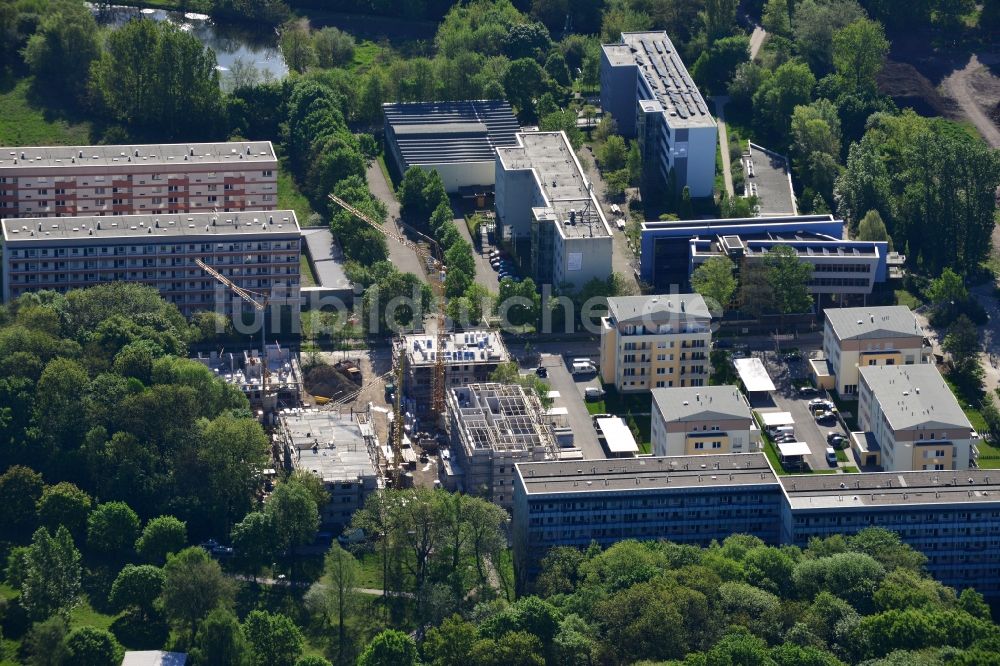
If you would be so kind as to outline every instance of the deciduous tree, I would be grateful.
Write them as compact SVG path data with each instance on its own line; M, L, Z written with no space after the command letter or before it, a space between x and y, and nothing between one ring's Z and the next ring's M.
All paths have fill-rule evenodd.
M187 533L186 524L173 516L166 515L151 519L146 525L136 543L136 549L139 555L149 562L158 565L162 565L170 554L180 551L187 544Z
M164 570L165 574L162 597L163 609L167 616L189 631L191 637L196 635L199 622L213 609L230 601L232 594L231 585L224 575L218 563L210 558L206 551L198 547L190 547L168 557Z
M691 287L706 299L712 312L719 316L729 307L737 288L738 284L734 274L736 266L728 257L720 256L711 258L702 264L691 274Z
M257 666L293 666L303 649L304 640L297 626L286 615L259 610L252 610L243 623L244 633L251 648L252 663Z

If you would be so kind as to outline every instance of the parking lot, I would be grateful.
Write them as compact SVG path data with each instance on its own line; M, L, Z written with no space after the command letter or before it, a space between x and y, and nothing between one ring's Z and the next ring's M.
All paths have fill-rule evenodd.
M833 432L846 438L848 434L835 417L824 423L818 423L810 408L810 400L829 400L825 392L812 389L808 382L808 368L805 356L794 353L781 354L769 352L754 352L755 356L761 358L776 387L769 400L752 405L759 413L776 412L788 412L793 420L795 441L804 442L809 446L810 454L804 458L810 468L817 471L835 469L827 461L825 453L829 435ZM847 452L848 462L839 462L835 467L858 466L848 448ZM811 388L802 390L804 384Z
M599 442L584 400L584 391L589 386L601 386L596 374L572 375L567 364L567 359L558 354L541 354L541 366L545 368L550 389L560 393L560 397L555 402L554 406L567 408L567 422L573 431L575 446L581 450L585 459L603 459L607 456Z

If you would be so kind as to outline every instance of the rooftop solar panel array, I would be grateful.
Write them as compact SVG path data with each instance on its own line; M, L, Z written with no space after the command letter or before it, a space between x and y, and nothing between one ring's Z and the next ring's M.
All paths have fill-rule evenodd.
M464 101L387 104L383 106L389 137L394 140L406 165L474 162L494 160L496 147L517 145L515 135L520 129L509 103L502 100L472 100Z

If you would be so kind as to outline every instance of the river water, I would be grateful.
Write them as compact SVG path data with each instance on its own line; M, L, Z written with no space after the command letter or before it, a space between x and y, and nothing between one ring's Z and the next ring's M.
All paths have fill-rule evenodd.
M168 21L193 34L205 45L214 50L224 87L226 85L230 70L237 61L253 65L262 80L282 79L288 71L277 45L277 35L272 27L264 27L259 29L235 24L217 23L206 15L127 6L90 4L91 8L99 25L108 26L120 26L133 19L142 17L158 21Z

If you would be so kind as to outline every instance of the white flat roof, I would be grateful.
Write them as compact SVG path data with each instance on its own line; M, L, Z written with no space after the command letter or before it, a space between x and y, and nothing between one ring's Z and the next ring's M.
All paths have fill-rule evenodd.
M757 358L744 358L733 360L735 368L747 391L752 392L764 391L771 392L777 389L768 374L761 360Z
M555 390L551 390L547 392L546 397L550 399L557 399L561 397L561 393Z
M606 440L608 450L613 453L637 453L639 448L631 432L622 418L617 417L597 419L597 423Z
M779 443L778 446L779 452L783 457L800 456L804 456L812 454L807 442L790 442L788 443Z
M758 412L759 415L765 427L776 427L788 425L793 425L794 421L790 412Z
M547 410L546 414L549 416L564 416L568 415L568 409L565 407L554 407Z

